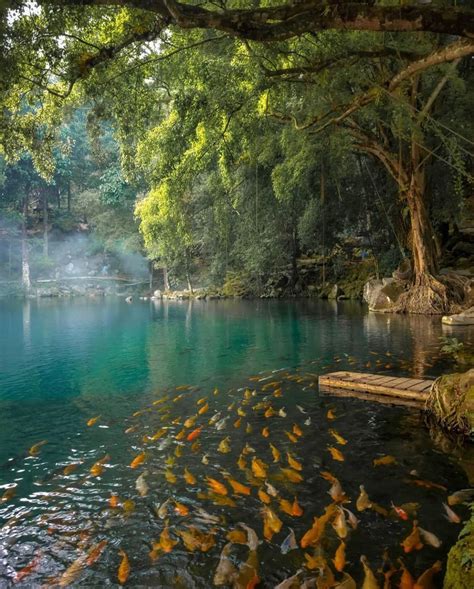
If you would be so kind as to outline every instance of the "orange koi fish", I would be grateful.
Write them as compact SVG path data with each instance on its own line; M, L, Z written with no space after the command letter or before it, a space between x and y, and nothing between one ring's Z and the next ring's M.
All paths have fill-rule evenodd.
M202 425L191 432L187 437L187 441L193 441L200 435L202 430Z
M100 418L101 417L99 414L98 416L91 418L86 423L88 427L95 425Z
M130 468L134 469L136 468L145 462L146 458L146 456L145 452L142 452L135 457L130 464Z
M228 491L225 485L214 479L209 477L205 477L211 490L219 495L227 495Z

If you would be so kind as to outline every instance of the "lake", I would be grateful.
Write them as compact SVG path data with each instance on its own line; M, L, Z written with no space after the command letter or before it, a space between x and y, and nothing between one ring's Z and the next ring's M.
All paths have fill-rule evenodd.
M135 301L130 305L121 300L80 298L69 300L0 301L0 496L6 492L0 506L0 587L68 584L99 586L114 585L125 552L131 565L127 585L158 587L210 587L230 530L237 530L228 547L233 569L258 567L259 587L273 587L303 567L301 579L317 576L322 560L329 564L343 541L346 549L346 571L359 581L363 577L360 555L366 555L374 571L381 566L384 547L395 565L400 556L415 577L437 560L443 561L461 526L445 520L443 505L449 493L469 486L465 468L469 451L427 429L418 410L318 394L317 374L340 369L363 370L401 376L437 376L450 364L440 351L440 336L455 336L472 346L474 330L443 330L439 318L369 314L359 303L316 301ZM319 543L282 554L281 545L292 529L298 542L333 499L327 494L336 477L350 502L343 503L359 520L356 529L327 525ZM441 547L426 546L405 554L400 543L411 533L414 519L444 542ZM256 550L238 542L241 521L256 531L260 542ZM363 484L373 506L361 512L355 506ZM278 532L264 534L263 522L274 514L281 525ZM408 520L400 519L391 504L408 507ZM347 512L336 507L339 524L349 521ZM466 506L453 507L462 519L468 515ZM373 460L387 456L387 464L374 466ZM212 490L208 477L225 487ZM170 538L170 552L163 549L163 538ZM298 516L287 512L296 500ZM246 489L236 492L232 480ZM277 460L270 444L279 452Z

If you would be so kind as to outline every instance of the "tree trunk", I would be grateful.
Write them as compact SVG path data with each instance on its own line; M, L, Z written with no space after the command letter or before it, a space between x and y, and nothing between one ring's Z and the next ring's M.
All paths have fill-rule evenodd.
M49 246L48 223L48 197L47 190L44 190L43 197L43 252L44 256L49 257Z
M163 277L164 289L165 291L169 291L170 289L169 279L167 266L164 266L163 269Z
M67 186L67 209L69 213L71 210L71 184L69 179Z
M26 196L23 205L22 230L21 244L22 254L22 285L26 292L29 292L31 288L30 272L29 259L29 254L27 238L27 226L28 204L28 200Z
M154 268L154 264L153 260L150 260L149 263L149 288L151 292L153 289L153 278Z

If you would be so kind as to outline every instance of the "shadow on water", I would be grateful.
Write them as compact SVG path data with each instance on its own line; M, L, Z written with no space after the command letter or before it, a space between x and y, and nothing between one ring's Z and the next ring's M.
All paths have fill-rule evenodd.
M137 302L127 306L123 301L78 299L1 302L0 309L0 495L6 493L0 507L0 586L77 582L87 587L116 583L121 549L127 553L132 568L127 584L166 587L211 587L227 533L241 521L255 529L261 542L257 549L258 573L263 587L271 587L303 567L306 555L323 557L329 565L342 539L329 523L318 545L282 554L281 544L293 528L298 542L330 503L328 474L338 478L360 523L345 538L347 571L359 581L362 577L360 554L366 554L374 570L381 566L384 546L395 564L401 555L415 577L440 558L443 562L461 527L444 519L442 505L449 493L468 486L473 461L468 449L427 429L418 410L317 394L317 374L342 369L421 377L438 375L449 365L440 351L440 319L367 314L359 304L304 301ZM440 548L429 546L404 554L400 543L411 533L413 514L404 522L391 509L392 500L396 506L415 503L418 522L444 542ZM263 518L265 481L252 470L253 456L263 461L268 482L279 494L268 505L283 523L280 532L264 539ZM197 529L213 538L208 551L189 550ZM250 558L249 548L235 543L230 550L235 567ZM356 510L361 484L379 509ZM209 495L207 476L225 485L227 495ZM304 514L290 515L281 499L293 502L295 497ZM167 554L160 543L165 528L176 545ZM228 476L243 484L250 494L233 494ZM374 459L395 456L395 462L374 467ZM472 346L472 329L455 335ZM288 472L288 453L303 469ZM144 462L134 469L129 464L144 452ZM462 518L468 514L464 504L453 507ZM30 455L29 448L42 440L48 441ZM200 425L194 442L185 438ZM303 478L298 482L287 479L296 473ZM314 576L318 570L305 570L304 576ZM173 500L160 511L156 510L169 498ZM26 566L23 579L14 576ZM278 462L270 444L281 454ZM86 421L99 417L90 427Z

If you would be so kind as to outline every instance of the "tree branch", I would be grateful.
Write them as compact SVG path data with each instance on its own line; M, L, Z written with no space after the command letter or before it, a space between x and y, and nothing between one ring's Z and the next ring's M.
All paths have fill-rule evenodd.
M338 0L309 0L291 1L271 7L244 9L219 9L213 10L175 0L41 0L45 3L63 6L118 6L136 8L159 14L168 25L173 24L184 29L202 28L219 30L236 37L264 42L283 40L295 37L305 33L331 29L342 30L391 31L424 31L462 36L474 36L474 10L465 8L412 5L401 5L395 6L375 5L369 0L365 2Z

